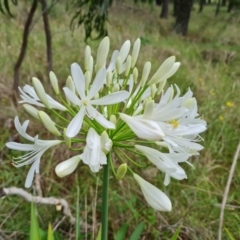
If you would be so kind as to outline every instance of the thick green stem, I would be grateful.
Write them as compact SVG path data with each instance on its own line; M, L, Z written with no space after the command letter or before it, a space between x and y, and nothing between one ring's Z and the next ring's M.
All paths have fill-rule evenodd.
M103 185L102 202L102 225L101 240L107 240L108 238L108 198L109 180L109 167L111 159L110 159L111 157L110 152L107 156L107 164L105 165L103 165Z

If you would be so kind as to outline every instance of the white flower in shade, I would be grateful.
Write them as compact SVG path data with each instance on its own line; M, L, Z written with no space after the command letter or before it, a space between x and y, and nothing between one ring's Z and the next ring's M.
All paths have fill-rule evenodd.
M154 209L158 211L164 211L168 212L172 210L172 205L170 200L167 195L160 190L158 188L146 181L138 175L137 174L133 174L134 177L140 186L144 196L149 205Z
M101 167L101 165L106 164L107 164L107 160L106 156L103 151L101 147L102 146L101 142L101 138L93 128L90 128L87 135L86 142L87 143L84 149L84 151L80 156L80 158L85 164L89 165L90 168L92 172L98 172Z
M93 99L97 94L102 87L105 81L106 77L106 69L102 68L99 70L87 95L85 93L85 79L82 71L80 67L76 62L71 65L71 70L74 83L77 91L80 97L80 100L69 88L63 88L66 96L71 102L80 107L80 110L70 123L67 128L66 135L69 137L73 137L77 135L81 128L83 121L85 113L89 118L94 119L98 122L104 127L110 129L114 129L115 125L111 122L106 119L102 114L95 109L92 105L109 105L114 104L120 102L124 100L128 97L129 93L126 91L121 91L113 93L98 99Z
M60 177L64 177L72 173L76 168L80 161L81 160L79 155L75 156L58 164L55 169L56 174Z
M23 91L19 86L19 90L21 94L21 96L22 100L18 102L20 103L26 103L42 107L46 107L45 106L41 101L37 95L33 87L29 85L25 85L23 88ZM46 94L46 97L48 101L49 105L49 107L55 109L63 111L66 111L67 109L66 107L59 103L50 96Z
M187 178L187 176L184 170L177 164L180 162L187 162L187 159L191 156L187 153L162 153L155 149L139 145L135 145L135 148L146 156L159 170L165 173L165 177L164 184L167 185L170 183L170 177L172 177L178 180L181 180Z
M6 143L6 146L11 149L21 151L26 151L30 152L20 157L14 158L13 161L13 165L16 167L20 167L25 165L32 164L32 165L28 173L25 183L25 187L29 188L32 184L34 173L39 173L39 168L41 156L45 153L45 151L52 147L61 143L61 141L59 140L42 140L38 139L38 136L32 137L26 133L27 127L29 123L29 120L26 121L21 125L19 121L19 118L16 116L14 120L15 127L19 134L26 139L34 143L32 144L23 144L14 142L10 142Z

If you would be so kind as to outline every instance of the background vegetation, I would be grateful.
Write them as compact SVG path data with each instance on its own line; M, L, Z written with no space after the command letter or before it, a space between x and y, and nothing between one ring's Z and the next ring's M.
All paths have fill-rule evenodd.
M141 175L166 191L173 203L173 211L169 213L154 212L145 202L140 191L132 177L128 176L118 183L113 177L110 182L110 228L109 239L113 239L120 226L128 224L128 237L142 220L145 224L141 239L169 239L181 223L182 227L179 239L189 239L209 240L216 239L219 221L220 207L231 164L240 137L240 83L239 79L240 75L240 36L239 32L240 16L236 9L228 14L225 8L220 8L219 14L215 16L216 5L207 5L202 13L198 14L198 4L193 5L187 37L178 36L172 31L175 20L172 16L173 6L169 5L169 19L159 19L160 7L148 5L144 3L131 4L126 2L114 2L109 10L108 34L111 40L111 50L118 49L126 39L133 41L140 36L142 43L141 51L137 65L141 68L146 61L152 61L154 72L164 59L174 54L182 64L179 71L169 80L168 84L177 83L183 93L190 87L199 102L199 110L208 124L208 129L204 135L204 149L200 156L192 158L194 169L184 165L189 179L180 182L173 179L169 187L163 187L163 176L153 168L143 171ZM13 67L19 54L22 36L22 31L30 5L19 4L11 10L15 19L0 14L0 96L1 100L0 131L0 188L14 186L23 187L28 167L16 169L11 165L11 157L20 154L6 148L4 143L10 140L20 141L12 122L15 115L19 115L21 120L29 118L20 106L15 106L12 100ZM79 166L76 173L63 179L56 178L54 170L57 163L70 157L70 153L62 146L44 154L41 167L41 186L44 196L57 196L65 198L71 205L72 212L76 213L77 185L80 192L80 211L82 239L95 239L99 228L101 199L101 181L97 174L93 175L85 165ZM73 32L68 28L72 16L65 13L65 5L59 3L50 11L49 18L52 35L53 61L53 69L63 87L69 72L70 64L75 61L84 65L83 59L85 46L84 28L80 27ZM20 86L30 83L33 76L41 79L48 93L52 92L49 86L49 80L47 71L45 38L42 20L40 22L41 12L38 8L31 29L28 48L21 70ZM29 234L30 204L15 196L9 196L0 199L0 239L27 239ZM239 192L240 178L240 166L238 162L232 183L225 211L224 226L236 239L240 239L240 196ZM46 229L50 221L56 231L57 239L75 239L75 226L71 225L67 219L62 219L62 213L51 206L38 205L39 220L41 228ZM39 133L43 139L50 137L33 118L30 125L31 134ZM87 41L95 55L99 41ZM222 239L230 238L224 230ZM35 188L27 190L35 194Z

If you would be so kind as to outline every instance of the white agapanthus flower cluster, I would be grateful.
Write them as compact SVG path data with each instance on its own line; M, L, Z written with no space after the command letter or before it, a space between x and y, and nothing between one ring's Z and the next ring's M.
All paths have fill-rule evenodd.
M20 167L24 165L32 164L26 179L25 186L31 187L35 172L39 174L40 160L46 150L59 144L66 144L71 151L78 150L73 148L72 143L80 143L84 145L83 151L77 153L74 157L62 162L56 166L56 173L59 177L63 177L73 172L81 161L90 167L92 172L98 172L104 164L110 164L113 174L120 180L127 172L131 173L139 185L146 200L152 208L161 211L171 211L172 207L171 202L166 194L133 172L131 165L141 165L144 157L157 167L165 176L164 184L169 185L171 177L180 180L188 178L182 166L183 161L187 163L190 156L195 155L203 148L198 142L202 139L199 134L206 130L206 122L198 116L197 102L190 89L182 96L177 85L170 86L167 90L163 90L167 81L178 69L181 63L175 62L175 57L171 57L164 61L157 71L152 75L151 70L151 62L146 62L143 68L141 77L138 76L138 70L135 66L140 50L140 39L137 39L133 45L132 53L130 54L131 45L129 40L124 43L119 51L115 50L108 62L108 56L110 44L109 38L105 37L101 42L98 49L95 64L88 45L85 51L85 65L83 69L76 63L71 64L71 75L67 79L65 87L63 88L64 96L59 89L57 77L54 73L50 71L50 81L55 93L55 99L48 95L40 81L36 78L31 79L33 86L25 85L20 91L23 105L25 110L43 124L46 129L56 136L57 140L40 140L37 136L31 137L26 132L29 121L25 121L22 126L17 116L14 121L15 126L20 135L32 143L26 144L11 142L6 143L8 148L21 151L27 151L28 153L12 160L15 167ZM57 115L58 122L54 122L50 116ZM38 110L33 105L44 108Z

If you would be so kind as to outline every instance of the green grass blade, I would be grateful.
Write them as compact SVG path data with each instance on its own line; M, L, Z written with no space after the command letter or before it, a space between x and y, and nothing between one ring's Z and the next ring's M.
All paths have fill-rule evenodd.
M118 231L116 235L115 240L124 240L125 238L126 233L128 228L128 224L123 224L119 230Z
M230 240L236 240L230 231L226 228L223 229L226 231L226 232Z
M48 228L48 238L46 239L50 240L54 240L53 230L52 227L51 223L49 223Z
M171 238L170 240L177 240L181 229L182 227L182 223L177 229L174 234Z
M101 240L102 226L101 224L100 226L96 240Z
M80 238L80 217L79 202L79 186L77 186L77 195L76 210L76 240L79 240Z
M141 234L144 228L144 222L141 222L136 228L132 234L130 238L130 240L136 240L140 239Z
M38 220L36 215L36 211L34 203L32 201L31 206L31 215L30 232L30 240L41 240L40 234L40 230Z

